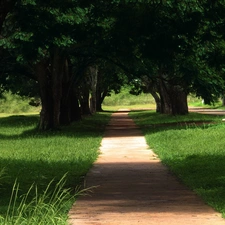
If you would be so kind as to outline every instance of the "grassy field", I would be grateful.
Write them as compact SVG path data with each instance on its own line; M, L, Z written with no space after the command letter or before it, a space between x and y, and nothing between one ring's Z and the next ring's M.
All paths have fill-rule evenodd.
M67 213L74 199L70 202L68 197L73 195L81 183L83 177L91 167L98 155L98 151L103 134L104 128L110 117L110 113L99 113L91 117L87 117L82 121L75 123L69 127L63 127L61 131L49 132L37 132L36 127L38 120L38 115L21 115L5 117L0 117L0 196L0 224L57 224L64 224L67 217ZM56 196L60 193L55 189L62 186L68 188L72 191L64 196L58 205L59 197L53 198L57 201L52 201L52 194ZM30 201L26 204L32 206L21 214L21 208L17 213L18 207L24 201L24 196ZM52 215L50 219L45 220L44 215L48 216L50 211L55 211L57 215ZM38 214L36 211L38 207L33 206L38 202L43 203ZM60 208L65 202L65 208L53 209L49 206L55 205ZM9 203L12 196L11 205L9 210ZM66 178L62 179L66 173ZM28 220L32 218L32 223ZM49 209L47 214L46 207ZM34 214L37 216L35 221ZM43 220L39 223L40 218ZM18 222L16 219L18 215ZM30 190L33 184L32 190Z
M225 140L224 136L225 124L221 121L222 117L213 115L206 115L191 113L186 116L170 116L157 114L154 112L146 111L129 113L130 115L141 128L144 133L149 146L180 180L199 195L210 205L218 211L225 217L225 145Z
M0 128L0 224L14 225L25 224L65 224L67 213L79 192L77 188L82 185L82 179L98 156L98 151L104 129L110 117L111 112L102 112L76 123L69 127L63 127L61 131L47 132L39 132L35 129L38 122L38 108L29 109L27 100L7 95L7 101L1 101ZM130 114L141 127L144 132L149 145L166 165L188 186L204 198L206 202L225 215L225 166L224 162L225 158L224 148L225 142L223 137L225 125L221 121L221 116L203 115L192 113L185 116L168 116L157 114L153 111L135 111ZM114 111L120 108L138 109L155 108L154 100L150 95L144 94L137 96L129 95L129 89L124 89L120 94L105 98L103 106L104 110ZM189 106L203 106L201 100L189 96ZM205 121L200 125L192 122Z

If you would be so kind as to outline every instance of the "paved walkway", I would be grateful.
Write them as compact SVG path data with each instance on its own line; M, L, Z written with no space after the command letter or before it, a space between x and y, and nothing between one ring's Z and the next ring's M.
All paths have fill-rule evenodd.
M69 212L69 221L71 225L170 225L225 225L225 220L221 218L221 215L205 204L191 191L184 186L173 176L148 147L141 132L135 125L133 121L128 116L128 112L122 111L113 114L102 141L100 156L86 177L86 187L96 186L90 195L80 197Z

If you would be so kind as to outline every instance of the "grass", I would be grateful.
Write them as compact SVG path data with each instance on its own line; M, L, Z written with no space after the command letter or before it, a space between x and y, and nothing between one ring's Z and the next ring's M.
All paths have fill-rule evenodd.
M63 127L61 131L49 132L39 132L35 129L39 118L37 115L22 115L3 117L0 118L0 172L4 169L4 177L0 178L0 215L6 219L9 201L13 188L16 189L17 200L28 193L32 185L38 188L38 196L42 195L48 186L49 192L53 192L56 184L67 174L66 178L65 187L75 191L78 185L82 185L82 179L98 156L98 151L103 134L104 129L110 117L110 113L97 113L96 115L84 118L82 121L74 123L71 127ZM29 199L32 202L36 195L34 192L30 192ZM15 187L15 180L19 185L17 190ZM68 211L64 211L64 216L67 216ZM48 224L46 223L36 223L39 224ZM70 209L71 204L67 209Z
M76 196L78 186L82 185L83 178L92 165L98 155L98 150L105 126L109 122L110 112L99 113L92 117L86 117L83 121L75 123L69 127L63 127L61 131L47 132L37 132L36 127L38 120L37 110L33 110L33 114L28 115L29 110L23 106L24 100L14 101L14 97L9 95L6 102L0 101L2 110L0 116L0 224L65 224L68 212ZM148 143L159 156L182 181L204 198L206 202L225 215L225 193L224 189L225 183L225 160L223 134L225 126L221 122L221 117L209 115L203 115L191 113L186 116L167 116L148 111L137 111L130 114L144 131ZM142 108L155 108L154 101L150 95L131 96L126 88L120 95L113 95L104 101L103 109L114 111L120 108L138 109ZM200 106L201 100L189 98L190 105ZM201 126L192 122L204 121Z
M189 115L175 117L173 116L161 115L148 111L142 112L132 112L130 115L142 129L144 133L149 146L180 180L204 199L206 203L222 213L225 218L225 146L225 141L224 136L225 124L221 121L222 117L213 115L206 115L190 113ZM193 123L193 121L198 121L198 123ZM202 121L200 125L199 121Z
M106 110L116 110L120 108L144 108L148 107L147 108L151 107L155 108L155 102L153 98L150 94L145 94L143 93L137 96L129 94L129 87L124 87L119 94L111 93L111 96L109 96L105 97L105 99L103 103L103 109Z
M59 182L55 184L52 189L53 180L49 183L43 193L39 193L37 186L31 185L27 193L21 196L22 197L18 196L20 185L15 181L13 188L8 207L6 217L0 217L0 223L10 225L10 224L14 225L29 224L55 224L60 225L60 224L64 225L67 220L67 216L64 212L74 199L71 194L69 189L65 189L64 187L66 180L66 174ZM30 201L30 193L35 192L34 196ZM18 205L18 198L20 199L20 203ZM53 191L50 190L53 189Z
M0 97L0 105L1 105L0 109L0 113L3 114L9 114L9 113L13 114L17 114L22 112L25 113L29 113L33 112L36 113L40 111L40 107L36 107L29 105L29 102L33 99L26 97L22 97L18 95L14 94L13 94L10 92L4 92Z

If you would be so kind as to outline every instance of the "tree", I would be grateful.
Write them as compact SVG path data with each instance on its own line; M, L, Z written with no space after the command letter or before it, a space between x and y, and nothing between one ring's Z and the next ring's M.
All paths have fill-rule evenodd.
M87 80L87 71L94 67L98 66L98 72L89 73L102 77L92 84L92 93L95 100L95 86L96 88L96 108L101 111L101 104L105 96L113 89L118 89L114 82L121 82L120 72L111 69L111 63L122 69L128 80L147 78L148 88L155 97L160 113L184 114L188 112L187 105L187 94L193 92L211 102L218 93L218 90L222 91L223 83L222 73L220 67L213 64L212 56L216 49L210 46L212 40L221 44L215 46L222 45L222 41L218 38L222 33L220 21L223 21L220 9L222 2L212 5L206 0L200 2L192 0L178 1L174 0L166 1L92 1L86 0L62 1L24 0L17 3L6 19L2 31L1 45L13 56L16 63L25 68L31 68L31 73L38 82L42 104L42 109L40 119L40 129L58 128L62 124L68 124L81 116L79 107L85 97L86 109L90 111L89 104L90 85L84 85ZM210 18L214 8L217 12L213 19L213 31L215 35L210 34L208 37L203 33L210 30ZM217 15L221 17L218 23ZM103 67L102 61L107 62ZM210 6L210 10L205 6ZM209 90L204 90L205 86Z
M45 129L56 128L60 126L61 103L63 94L64 94L63 102L69 102L65 98L66 95L70 99L70 92L63 90L63 83L66 83L66 79L70 76L71 80L71 74L68 73L67 64L69 57L69 49L77 47L77 43L82 39L82 27L87 21L86 16L88 12L86 7L80 8L73 2L69 1L65 3L55 2L51 2L47 3L43 1L24 1L22 2L18 2L8 21L13 27L13 29L9 29L5 26L5 37L2 41L4 47L10 50L13 54L17 55L17 61L24 65L28 60L34 69L34 73L39 84L42 104L42 110L40 116L40 122L39 129ZM70 31L74 30L80 34L76 39L73 39L75 33ZM73 88L69 88L72 94Z
M151 78L150 81L154 83L161 100L160 109L161 113L178 114L184 114L188 113L187 100L187 94L192 92L199 96L206 98L208 103L213 102L215 96L218 96L218 92L222 90L224 85L220 76L216 70L208 64L208 53L201 49L209 49L206 42L201 41L203 29L202 25L206 23L204 4L196 1L167 1L166 3L155 8L151 6L140 7L141 23L136 25L139 31L137 36L133 36L133 40L136 46L136 51L143 64L147 71L142 74ZM143 18L148 18L149 13L151 15L149 20ZM207 38L207 42L211 41Z

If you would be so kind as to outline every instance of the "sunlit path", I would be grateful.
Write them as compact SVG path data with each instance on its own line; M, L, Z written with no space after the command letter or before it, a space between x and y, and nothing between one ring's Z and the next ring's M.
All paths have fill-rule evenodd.
M113 114L102 141L101 152L100 156L87 176L85 181L86 187L96 186L90 196L81 196L74 205L69 213L70 219L70 224L75 225L147 225L151 224L162 225L185 225L189 224L194 225L220 225L225 224L225 220L211 208L203 203L194 193L180 183L157 158L147 145L141 131L137 128L132 120L128 116L128 112L121 111Z

